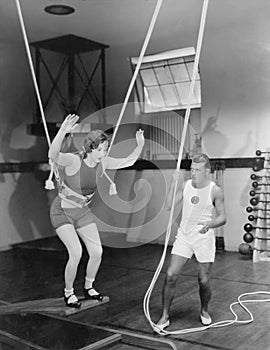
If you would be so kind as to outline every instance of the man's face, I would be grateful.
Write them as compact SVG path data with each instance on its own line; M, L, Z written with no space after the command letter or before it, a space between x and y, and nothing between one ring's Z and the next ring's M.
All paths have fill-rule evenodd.
M191 178L193 183L196 184L203 184L206 179L209 172L210 171L206 168L204 163L198 163L192 162L191 167Z

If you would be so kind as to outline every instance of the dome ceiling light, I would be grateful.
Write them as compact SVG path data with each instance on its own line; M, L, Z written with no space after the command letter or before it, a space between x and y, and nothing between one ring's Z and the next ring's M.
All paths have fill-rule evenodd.
M45 12L46 12L53 15L68 15L76 11L75 10L73 7L72 7L65 5L58 5L56 4L54 5L47 6L44 8Z

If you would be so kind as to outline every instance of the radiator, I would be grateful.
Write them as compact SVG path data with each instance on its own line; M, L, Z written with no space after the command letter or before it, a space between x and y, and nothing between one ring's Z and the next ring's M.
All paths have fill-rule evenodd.
M152 116L150 131L150 155L151 159L169 159L172 157L177 158L178 156L184 121L183 117L175 113L173 114L165 114L161 114ZM188 126L184 147L183 154L182 158L185 158L186 154L190 152L190 127Z

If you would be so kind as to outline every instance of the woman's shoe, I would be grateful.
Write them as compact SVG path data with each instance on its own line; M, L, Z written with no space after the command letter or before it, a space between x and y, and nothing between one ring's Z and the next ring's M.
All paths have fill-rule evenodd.
M64 299L66 306L75 308L79 308L81 307L81 303L74 294L69 295L68 297L64 296Z
M91 288L87 289L85 287L83 291L85 299L95 300L102 301L103 299L103 295L98 293L99 292L96 292L94 288ZM92 290L98 294L96 294L90 295L89 292L91 290Z

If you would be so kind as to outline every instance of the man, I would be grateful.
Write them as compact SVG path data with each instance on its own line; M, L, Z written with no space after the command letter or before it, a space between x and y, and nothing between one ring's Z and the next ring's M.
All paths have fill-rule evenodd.
M210 175L211 170L209 158L204 154L200 154L193 157L191 167L191 179L182 185L180 189L177 189L175 200L175 204L182 202L182 218L171 253L171 258L163 288L163 313L155 328L157 332L169 326L169 310L175 293L177 278L184 265L194 254L198 263L198 273L199 291L201 303L200 320L203 325L210 325L212 320L208 312L208 306L211 296L211 291L209 281L210 272L215 256L215 237L213 229L226 224L226 218L223 191L211 180ZM179 172L175 172L167 197L167 206L170 207L174 190L175 182L178 181Z

